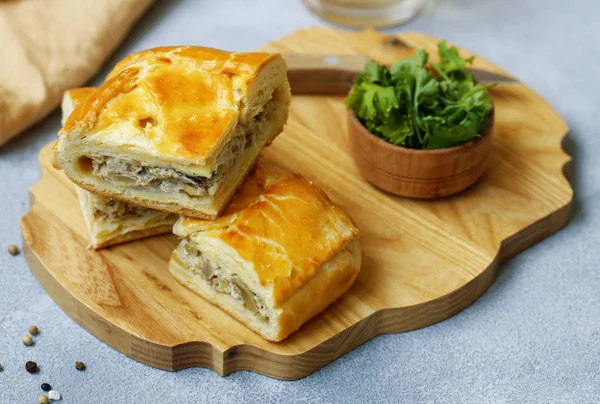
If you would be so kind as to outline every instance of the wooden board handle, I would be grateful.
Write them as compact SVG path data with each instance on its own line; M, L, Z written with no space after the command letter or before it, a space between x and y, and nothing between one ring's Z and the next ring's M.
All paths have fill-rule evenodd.
M284 58L288 66L288 79L290 83L292 92L295 95L307 94L318 95L334 95L345 96L351 88L354 77L364 70L365 65L369 61L369 57L365 55L328 55L306 54L283 54Z

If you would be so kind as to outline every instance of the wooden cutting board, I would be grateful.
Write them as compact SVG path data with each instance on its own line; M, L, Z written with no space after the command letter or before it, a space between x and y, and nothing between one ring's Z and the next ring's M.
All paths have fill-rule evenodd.
M479 184L456 196L436 201L419 201L400 198L378 191L362 180L348 152L344 105L341 97L293 97L290 120L283 134L264 152L318 184L354 218L362 232L363 268L355 285L341 299L282 343L269 343L176 282L167 271L167 261L178 240L170 234L97 251L86 250L87 236L73 187L63 174L51 168L51 144L40 153L42 180L31 188L31 211L21 220L25 253L34 274L61 308L83 327L103 341L136 360L158 368L172 370L195 366L209 367L222 376L243 368L281 379L296 379L308 375L376 335L411 330L444 320L468 306L480 296L494 280L499 263L555 232L566 224L573 193L563 171L571 158L560 149L568 130L566 124L548 104L523 84L506 84L492 89L497 115L490 166ZM437 39L417 33L403 34L394 41L373 31L346 33L323 28L309 28L294 33L262 48L270 51L320 53L367 53L383 62L391 62L418 46L435 53ZM503 72L478 56L475 67Z

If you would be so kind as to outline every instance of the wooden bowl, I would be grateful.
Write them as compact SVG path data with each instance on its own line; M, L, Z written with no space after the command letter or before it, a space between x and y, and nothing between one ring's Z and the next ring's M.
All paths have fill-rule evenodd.
M460 192L476 182L485 170L491 149L494 120L494 110L490 115L490 123L487 130L479 137L462 145L445 149L425 150L408 149L385 142L369 132L356 117L352 110L347 110L350 151L363 177L372 184L394 194L414 198L427 199L447 196Z

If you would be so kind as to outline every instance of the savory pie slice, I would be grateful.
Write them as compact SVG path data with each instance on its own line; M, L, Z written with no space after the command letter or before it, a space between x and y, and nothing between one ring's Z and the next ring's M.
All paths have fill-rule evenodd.
M181 217L172 230L183 240L173 253L169 266L171 272L180 282L270 341L281 341L307 321L322 311L349 289L358 275L361 263L361 252L358 240L359 231L348 215L332 204L324 192L300 176L277 168L263 161L259 161L223 214L215 221Z
M96 249L146 237L171 232L178 215L137 206L101 195L95 194L76 186L78 196L90 240L90 247ZM65 92L62 103L63 123L75 107L85 101L94 90L93 88L79 88Z
M118 63L102 85L93 91L85 102L75 108L61 130L54 154L54 166L63 170L75 183L87 190L141 206L201 218L215 218L225 207L254 163L261 150L281 132L286 121L291 97L284 59L278 54L256 53L241 54L200 47L166 47L147 50L130 56Z

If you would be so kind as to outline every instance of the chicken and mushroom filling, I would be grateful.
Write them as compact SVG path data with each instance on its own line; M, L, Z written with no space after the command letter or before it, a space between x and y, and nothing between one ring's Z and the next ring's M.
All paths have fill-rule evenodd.
M120 201L108 198L96 198L93 208L95 218L101 218L107 220L113 220L124 217L133 216L139 217L148 213L151 209L146 208L133 205Z
M223 176L235 163L237 157L241 154L251 135L236 136L229 141L225 149L221 154L216 169L211 177L196 177L185 174L173 168L155 167L145 167L138 161L130 161L111 156L89 157L92 161L92 174L114 184L121 186L150 187L168 193L183 192L193 197L200 197L208 195L213 196L217 191Z
M119 186L146 188L152 188L167 193L183 192L192 197L214 196L218 190L224 176L236 163L239 158L243 155L245 150L256 142L263 142L266 135L264 128L266 123L277 109L277 101L272 99L264 105L264 109L246 124L238 126L235 136L229 140L218 157L215 169L211 177L191 176L172 168L158 167L148 167L137 161L126 160L111 156L86 156L91 162L92 174L104 180Z
M158 219L160 215L165 218L173 214L165 212L161 212L151 209L134 205L124 202L116 200L110 198L96 197L93 204L93 213L95 218L107 221L115 221L117 222L127 217L146 217L152 214L154 219Z
M263 321L268 321L268 313L264 303L257 295L250 291L247 285L235 274L228 273L215 263L209 260L197 249L196 244L188 239L184 239L184 243L185 259L187 267L196 275L198 275L203 279L217 292L229 295L246 309Z

